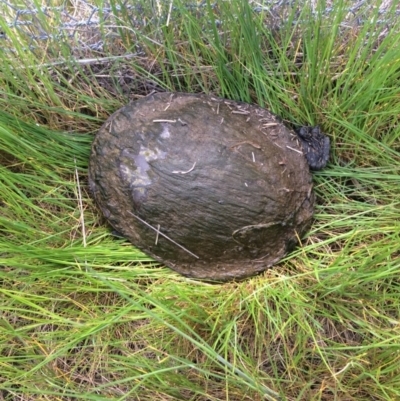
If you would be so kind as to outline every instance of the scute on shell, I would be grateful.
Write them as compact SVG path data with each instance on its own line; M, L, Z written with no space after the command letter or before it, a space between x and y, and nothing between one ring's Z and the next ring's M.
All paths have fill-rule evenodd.
M278 117L261 107L205 95L176 93L158 93L130 103L113 114L99 130L93 143L89 169L89 185L95 200L111 226L150 256L186 276L202 279L222 281L254 275L275 264L290 251L311 225L314 201L311 175L296 134L282 123Z

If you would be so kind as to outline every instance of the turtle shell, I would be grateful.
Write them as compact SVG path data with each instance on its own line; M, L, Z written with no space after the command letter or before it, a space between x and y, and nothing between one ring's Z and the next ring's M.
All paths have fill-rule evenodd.
M314 201L311 174L296 133L283 124L279 118L267 110L257 106L201 94L157 93L130 103L111 115L96 135L92 148L89 170L89 185L94 198L108 222L137 247L158 261L186 276L202 279L222 281L254 275L275 264L290 251L311 225Z

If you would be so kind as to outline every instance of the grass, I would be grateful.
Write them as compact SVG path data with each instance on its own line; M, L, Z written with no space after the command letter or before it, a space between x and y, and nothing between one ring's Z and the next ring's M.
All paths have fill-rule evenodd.
M0 1L1 22L6 38L0 40L0 234L0 400L222 400L400 400L400 130L399 126L400 32L394 8L385 3L356 11L365 21L360 25L347 11L352 2L336 1L328 15L323 1L304 2L289 8L255 11L257 5L238 0L224 1L190 8L183 1L127 2L91 0L102 11L96 12L83 0L53 0L52 6L66 6L69 15L53 8L42 10L42 2L22 0L14 8ZM129 101L155 90L203 92L263 105L293 124L318 124L329 134L333 147L329 166L314 175L318 203L313 228L297 249L278 265L261 275L242 282L212 285L187 279L154 262L123 239L114 237L90 198L87 185L87 165L93 135L110 113ZM65 25L78 20L95 21L94 25ZM41 11L31 14L15 12L29 7ZM380 23L384 5L387 24Z

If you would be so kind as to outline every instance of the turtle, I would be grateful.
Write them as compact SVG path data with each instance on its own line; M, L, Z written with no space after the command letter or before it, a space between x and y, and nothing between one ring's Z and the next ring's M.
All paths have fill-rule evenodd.
M161 92L130 102L111 115L98 131L93 142L89 163L89 182L90 192L105 218L114 229L147 255L187 277L216 282L241 279L260 273L276 264L295 247L311 227L315 200L311 170L324 168L329 156L329 139L316 127L292 128L269 110L256 105L217 97L211 95Z

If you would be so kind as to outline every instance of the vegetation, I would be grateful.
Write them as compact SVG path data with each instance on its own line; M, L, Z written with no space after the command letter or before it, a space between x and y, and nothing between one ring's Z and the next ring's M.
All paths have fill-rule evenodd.
M336 1L328 14L325 1L305 1L277 11L241 0L215 2L155 1L90 0L53 0L50 9L38 0L21 2L13 6L1 0L0 77L0 400L191 400L195 401L250 400L400 400L400 182L400 30L394 7L358 10L363 22L347 12L352 2ZM333 147L329 167L314 175L318 205L312 230L293 254L264 274L242 282L214 285L187 279L155 263L124 240L113 235L90 198L87 186L87 167L93 135L108 115L127 102L156 90L203 92L264 105L292 124L319 124L330 137ZM17 13L29 7L35 13Z

